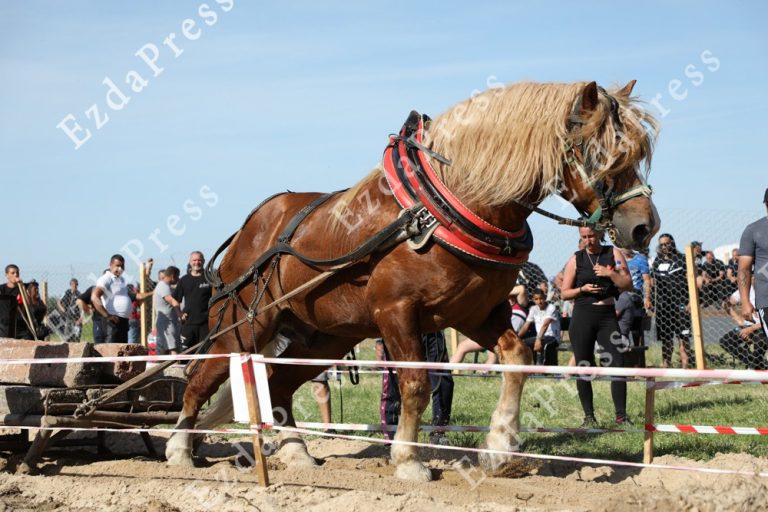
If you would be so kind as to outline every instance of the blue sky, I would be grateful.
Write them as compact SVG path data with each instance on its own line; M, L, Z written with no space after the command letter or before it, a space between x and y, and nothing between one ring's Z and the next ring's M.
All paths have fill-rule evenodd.
M651 106L663 123L651 177L664 227L674 228L679 240L700 239L713 246L737 239L744 222L761 214L762 192L768 184L764 155L768 134L765 96L768 71L767 8L760 2L644 2L629 11L601 2L560 3L522 2L256 2L207 0L167 2L13 2L0 6L0 164L5 182L3 203L7 212L0 262L13 262L39 273L69 265L77 273L94 271L130 241L162 265L183 259L192 248L213 249L240 225L245 215L263 198L282 189L327 191L350 186L377 164L389 133L397 130L411 108L435 115L493 82L596 80L604 86L638 79L635 93L648 102L655 98L667 114ZM562 237L576 235L538 219L532 221L538 243L533 257L552 269L569 254L562 249ZM69 114L92 136L78 148L57 125ZM130 98L121 110L111 110L105 102L107 76ZM158 77L135 53L148 43L158 46ZM140 93L131 91L124 78L133 69L149 82ZM99 130L85 112L94 102L110 119ZM190 41L181 34L185 18L195 20L191 32L200 38ZM173 31L180 56L162 42ZM675 94L687 97L677 101L668 88L679 79ZM159 246L148 237L155 229ZM556 201L547 204L567 214ZM168 217L179 217L170 229Z

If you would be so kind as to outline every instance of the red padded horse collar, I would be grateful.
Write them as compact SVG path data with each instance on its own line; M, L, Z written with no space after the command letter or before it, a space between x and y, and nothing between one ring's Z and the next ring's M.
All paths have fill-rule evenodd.
M419 202L424 205L432 223L438 223L433 235L437 243L459 257L497 268L516 268L526 262L533 247L533 237L527 221L523 228L515 232L506 231L487 222L471 211L441 182L428 160L428 155L448 164L447 160L422 145L423 139L424 123L430 119L413 110L397 137L393 134L384 153L383 162L386 180L401 208L410 208Z

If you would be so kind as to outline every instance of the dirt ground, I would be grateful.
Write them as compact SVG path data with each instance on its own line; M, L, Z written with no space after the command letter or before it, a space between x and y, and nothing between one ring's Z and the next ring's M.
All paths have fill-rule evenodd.
M274 456L269 459L271 487L259 488L252 470L240 468L252 444L210 437L199 453L196 469L172 467L148 457L137 434L108 434L107 444L114 454L97 456L90 448L49 451L38 476L18 475L14 471L24 454L0 452L0 511L49 511L68 510L132 511L144 510L156 512L188 511L295 510L318 512L347 512L375 510L429 511L590 510L699 511L764 510L768 501L768 478L702 474L668 470L613 468L522 460L519 472L507 478L483 478L479 470L433 449L424 454L437 480L427 484L404 482L393 477L394 468L388 464L386 447L355 441L320 439L309 441L310 453L323 464L315 469L287 470ZM742 454L721 454L705 464L666 455L655 460L659 464L688 465L768 472L768 459ZM165 443L162 437L152 437L161 454Z

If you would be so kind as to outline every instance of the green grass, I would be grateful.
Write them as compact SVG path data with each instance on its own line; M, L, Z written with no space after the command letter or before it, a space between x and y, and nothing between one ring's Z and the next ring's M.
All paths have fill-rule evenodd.
M768 427L768 394L762 385L724 385L656 391L656 424L723 425L749 427ZM586 435L523 433L525 451L534 453L640 461L642 457L643 433ZM578 427L583 416L573 380L530 379L525 386L521 410L521 426ZM768 456L768 438L761 436L656 433L655 438L655 455L673 454L693 459L705 460L720 452L747 452L757 456ZM488 426L499 395L500 377L456 377L451 424ZM352 423L379 423L380 375L362 375L360 385L354 386L346 379L341 383L331 381L333 421ZM594 382L593 386L596 415L602 426L611 427L614 415L609 382ZM319 421L319 412L311 392L311 384L306 384L296 394L294 411L298 421ZM645 398L645 389L643 383L628 383L628 413L638 429L642 428ZM447 433L450 443L459 446L478 446L485 435L480 433ZM652 347L648 355L648 366L657 365L660 360L659 350ZM372 349L367 346L359 359L373 359ZM423 417L423 423L429 423L431 414L429 406ZM561 365L566 363L570 353L561 353ZM427 440L423 432L420 439Z

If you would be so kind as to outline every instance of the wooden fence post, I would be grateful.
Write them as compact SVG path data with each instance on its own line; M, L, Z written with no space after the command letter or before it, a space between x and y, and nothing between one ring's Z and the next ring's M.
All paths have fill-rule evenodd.
M147 345L147 307L151 302L147 300L140 303L140 342L145 348ZM140 293L146 293L146 272L145 265L143 262L139 264L139 289Z
M252 361L249 354L241 354L241 358L250 422L250 428L258 430L253 436L253 447L255 466L255 470L258 476L259 482L263 487L269 486L269 478L266 458L263 452L262 423L260 407L256 385L256 379Z
M655 409L655 378L647 378L646 383L645 410L645 415L644 424L645 428L644 439L644 450L643 461L646 465L652 463L654 455L654 433L652 430L655 420L654 407Z
M450 349L449 353L451 358L457 352L458 344L458 332L453 328L449 328L448 333L449 331L449 343ZM458 374L460 370L453 370L452 373L454 374Z
M42 281L41 286L41 298L43 302L47 307L48 305L48 282L46 281Z
M700 305L698 289L696 282L696 268L693 252L693 246L689 244L685 250L688 284L691 321L691 328L693 337L696 357L696 369L701 370L706 368L700 311Z

